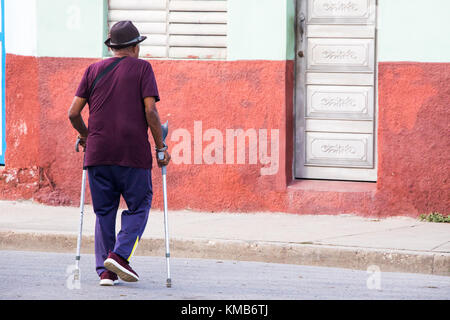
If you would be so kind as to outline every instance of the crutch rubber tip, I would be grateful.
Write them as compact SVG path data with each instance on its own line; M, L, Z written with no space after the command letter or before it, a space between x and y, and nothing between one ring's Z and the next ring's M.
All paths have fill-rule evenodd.
M170 288L171 288L171 279L167 279L166 284L167 287Z

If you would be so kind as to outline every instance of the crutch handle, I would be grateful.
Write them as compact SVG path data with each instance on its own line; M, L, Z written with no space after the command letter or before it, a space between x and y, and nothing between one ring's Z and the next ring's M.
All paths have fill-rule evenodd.
M157 154L158 160L164 160L165 155L164 152L158 152ZM164 175L165 175L167 171L166 166L162 166L161 168L163 176Z
M167 121L162 125L161 126L163 142L165 143L166 138L168 134L168 121ZM164 160L165 156L165 155L164 151L160 151L158 152L157 153L157 157L159 161L160 161ZM162 169L163 174L165 174L166 170L165 167L167 166L163 166ZM166 148L167 150L167 147Z
M81 138L78 137L76 142L75 149L76 152L79 152L79 146L81 142ZM86 149L83 149L83 153L85 150Z
M164 136L162 136L164 143L168 134L168 119L162 126L161 124L162 134Z
M78 138L76 142L75 149L76 152L80 152L79 151L80 138Z

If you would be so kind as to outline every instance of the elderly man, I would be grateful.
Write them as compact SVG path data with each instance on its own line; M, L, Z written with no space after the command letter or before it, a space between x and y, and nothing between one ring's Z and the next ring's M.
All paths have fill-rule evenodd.
M94 210L96 215L95 241L96 270L100 278L100 285L113 285L119 278L129 282L138 281L140 276L128 265L145 228L153 196L151 179L152 155L148 138L148 127L152 133L157 152L163 151L165 155L164 160L158 160L158 166L166 166L171 158L163 141L160 119L155 104L160 100L154 74L150 63L139 59L139 43L146 39L130 21L122 21L115 24L110 31L110 37L104 42L114 53L113 57L90 65L85 72L69 111L69 118L73 127L78 131L81 144L85 151L84 166L88 168L89 182ZM121 217L121 229L116 238L115 223L121 194L129 208L123 211ZM89 106L89 123L87 128L80 114L87 102Z

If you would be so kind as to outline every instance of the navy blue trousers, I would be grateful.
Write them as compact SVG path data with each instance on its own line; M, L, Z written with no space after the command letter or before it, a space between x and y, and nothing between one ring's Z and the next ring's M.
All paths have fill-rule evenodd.
M146 169L109 165L107 166L92 166L88 167L89 181L94 211L96 215L95 234L95 246L96 270L99 275L105 270L104 263L110 251L114 252L123 258L129 261L132 256L143 233L147 222L153 196L151 176L151 169ZM116 217L121 194L127 205L128 209L123 211L121 217L121 229L116 238Z

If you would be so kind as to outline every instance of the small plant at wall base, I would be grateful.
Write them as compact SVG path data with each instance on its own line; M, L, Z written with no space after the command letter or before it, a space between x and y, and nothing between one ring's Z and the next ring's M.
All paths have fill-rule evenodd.
M419 218L421 221L434 222L439 222L450 223L450 215L444 216L446 215L443 215L438 212L431 212L433 213L425 214L421 214Z

